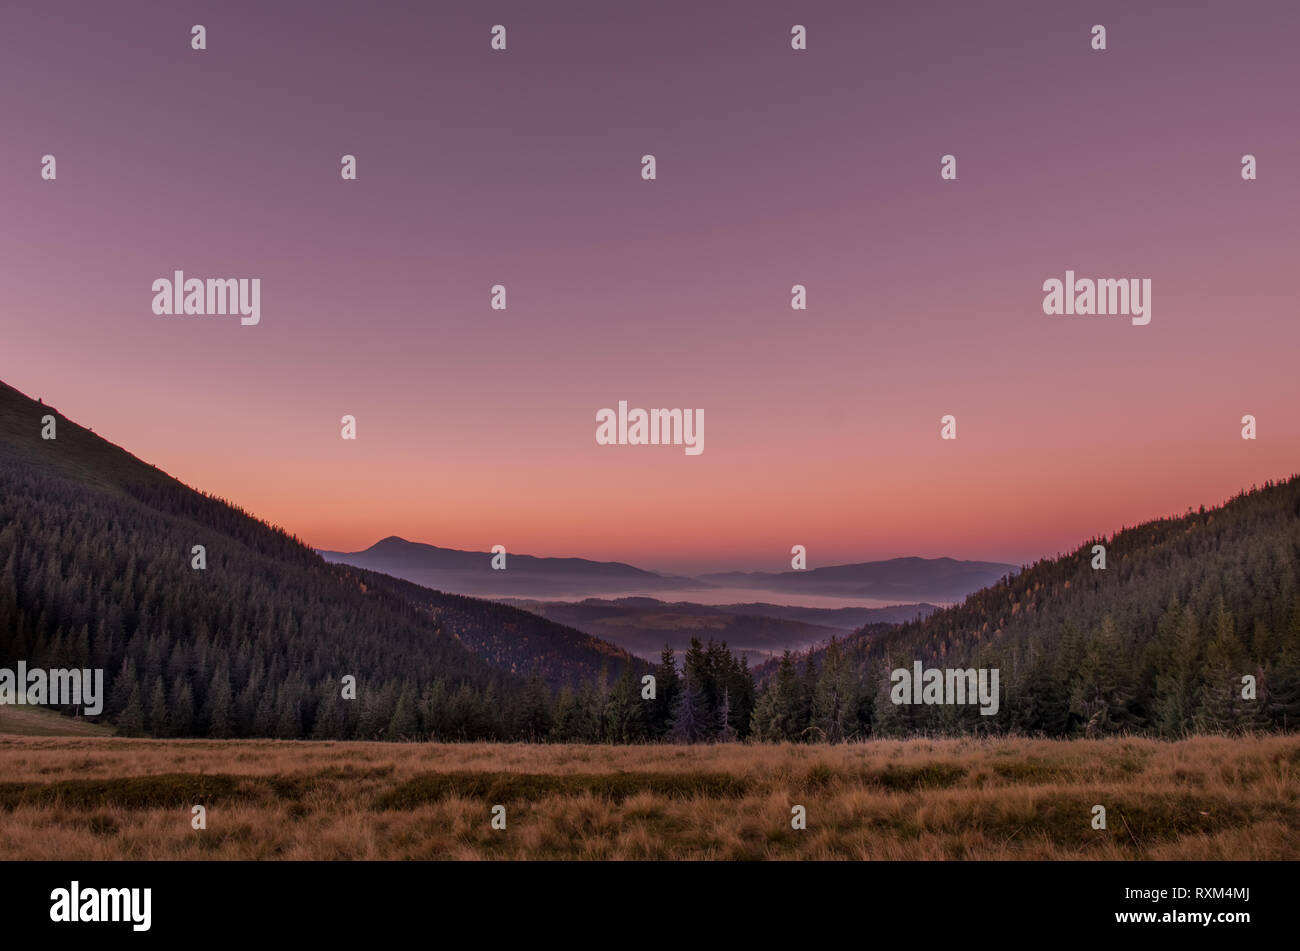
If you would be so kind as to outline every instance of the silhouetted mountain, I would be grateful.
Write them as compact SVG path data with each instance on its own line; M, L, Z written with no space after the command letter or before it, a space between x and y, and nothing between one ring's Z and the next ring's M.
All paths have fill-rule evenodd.
M661 592L704 590L726 587L853 599L957 600L1017 570L1014 565L946 558L926 559L913 557L778 573L758 572L712 573L693 578L656 573L618 562L600 562L577 558L548 558L508 553L506 570L493 570L491 553L448 549L391 536L360 552L318 551L326 559L376 571L439 590L495 599L548 601L581 600L606 594L635 592L648 596Z
M646 571L623 563L594 561L578 558L554 558L508 553L504 570L492 569L493 554L442 548L391 536L360 552L318 551L327 561L343 563L379 572L437 590L493 598L516 597L559 598L601 592L663 590L692 584L691 580Z
M805 570L776 573L758 572L733 572L704 574L698 580L718 585L802 594L836 595L845 597L878 599L885 598L949 601L957 600L1017 570L1016 566L1008 564L940 558L931 559L905 557L865 563L819 567Z

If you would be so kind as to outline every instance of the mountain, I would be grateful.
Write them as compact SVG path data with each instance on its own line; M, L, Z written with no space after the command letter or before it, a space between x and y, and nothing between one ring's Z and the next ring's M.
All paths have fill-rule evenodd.
M650 670L650 665L633 658L628 651L554 619L547 620L535 612L504 604L435 591L395 577L363 569L349 570L369 589L386 591L417 607L474 653L496 667L521 674L537 671L550 686L577 688L603 676L607 682L618 678L629 665L638 678Z
M597 592L650 591L698 585L690 580L643 570L623 563L594 561L578 558L553 558L509 553L504 570L493 570L491 553L447 549L390 536L359 552L318 551L325 560L375 571L434 589L487 597L563 598Z
M125 734L350 738L533 738L547 732L547 684L511 673L527 670L518 652L499 650L480 658L469 647L485 645L484 633L511 613L513 626L501 628L527 638L529 656L557 679L640 663L573 630L494 604L428 593L415 600L388 580L326 561L294 537L219 499L198 492L0 382L0 667L102 667L108 696L103 714ZM343 677L355 677L356 700L343 698ZM46 416L55 419L54 439L41 438ZM194 568L194 546L204 546L205 568Z
M867 623L897 623L937 610L930 604L900 605L882 608L821 609L757 603L712 606L687 602L668 602L646 597L630 597L610 600L588 599L578 602L544 602L512 599L509 603L596 636L646 659L657 660L665 643L681 653L687 649L692 638L725 641L730 648L756 664L786 649L802 649L827 642L833 636L844 637Z
M904 557L887 560L776 573L758 572L733 572L704 574L698 579L715 585L759 589L796 594L836 595L846 597L949 601L957 600L1018 570L1015 565L977 561L963 561L945 557L932 559Z
M773 739L813 727L823 735L904 735L920 732L1020 732L1067 736L1129 732L1174 737L1191 733L1300 728L1300 476L1244 491L1219 507L1158 519L1086 542L1070 554L1041 561L919 621L866 628L797 662L770 662L756 673L771 688L767 706L755 710L757 734ZM895 704L891 698L891 671L919 663L925 668L974 668L1000 672L1000 702L996 715L982 716L976 706ZM798 685L810 677L822 694L835 697L836 722L788 725ZM1105 547L1105 567L1094 567L1096 545ZM847 709L851 725L837 719Z
M735 588L801 595L836 596L848 599L879 599L954 601L1017 570L1016 566L1001 563L911 557L778 573L756 572L722 572L692 578L658 573L617 562L600 562L577 558L550 558L508 553L505 570L493 570L491 553L447 549L390 536L358 552L318 551L328 561L368 569L439 590L503 600L563 601L585 599L603 594L631 592L647 596L659 592Z

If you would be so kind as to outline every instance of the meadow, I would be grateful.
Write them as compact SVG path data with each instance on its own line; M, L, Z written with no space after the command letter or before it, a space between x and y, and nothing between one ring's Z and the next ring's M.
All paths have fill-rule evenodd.
M0 859L438 859L863 860L944 859L1292 859L1300 857L1300 737L1199 737L1177 742L1119 738L1066 741L1006 738L881 741L833 746L792 745L618 746L170 740L0 735ZM195 803L207 808L207 829L190 827ZM792 806L806 807L807 829L792 829ZM492 829L491 806L505 806L506 829ZM1093 806L1106 806L1107 828L1093 829Z

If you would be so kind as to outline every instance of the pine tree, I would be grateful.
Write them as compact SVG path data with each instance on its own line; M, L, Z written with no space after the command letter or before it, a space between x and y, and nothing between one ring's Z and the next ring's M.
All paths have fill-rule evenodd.
M673 716L670 733L674 742L691 744L707 739L710 734L708 729L704 695L692 673L688 672L683 677Z
M800 700L798 677L791 651L785 650L775 674L760 695L752 716L753 732L757 739L767 742L778 742L799 739L795 721Z
M284 684L278 692L275 737L282 739L301 739L303 734L305 693L300 682L294 677Z
M386 738L391 741L400 740L409 740L418 738L419 724L413 690L407 685L402 691L398 698L393 715L386 730Z
M164 737L170 735L171 725L167 703L165 690L161 676L156 676L153 680L147 711L147 727L150 734L157 737Z
M227 664L223 663L215 670L208 691L206 705L207 735L214 738L227 738L233 735L231 716L233 702Z
M873 666L876 672L874 683L875 700L873 709L874 713L871 725L872 736L878 738L907 736L912 732L911 711L915 708L893 703L893 688L892 673L894 669L899 669L893 657L885 657Z
M119 734L125 736L139 736L145 732L145 714L138 682L131 687L126 707L117 719L117 729Z
M751 735L753 710L757 701L757 687L746 656L742 653L732 655L727 682L727 687L731 695L731 713L730 722L736 731L738 738L742 740Z
M420 718L424 734L431 740L437 740L450 734L447 712L448 699L446 685L443 680L438 679L426 690L421 700Z
M1129 706L1134 696L1132 682L1131 668L1123 654L1121 640L1110 614L1103 617L1102 626L1094 632L1086 651L1080 679L1072 700L1072 706L1081 715L1086 735L1090 736L1123 731L1129 725L1132 718Z
M260 683L250 682L248 691L251 695L249 699L256 696L256 702L251 721L250 728L253 736L265 737L273 735L277 721L275 699L271 690Z
M801 709L802 705L801 690L795 658L790 651L786 650L778 667L774 683L775 689L774 714L772 728L773 738L790 741L799 741L804 726L801 722Z
M856 684L844 654L836 638L832 637L824 655L823 666L815 688L813 723L826 741L832 743L842 742L849 734L857 729L856 719L857 699Z
M815 738L815 706L818 675L813 648L807 651L799 687L799 700L792 726L795 737L802 741L808 741Z
M729 688L724 687L723 696L719 712L720 727L718 738L720 742L734 742L738 737L737 730L730 724L731 714L730 692Z
M685 691L687 680L692 683L697 695L693 703L692 717L693 729L699 732L699 739L711 739L716 735L717 717L717 684L714 671L714 644L711 640L707 649L693 636L684 657L681 691ZM680 698L674 709L674 722L677 717L677 708L680 704ZM678 732L675 725L674 733Z
M1058 677L1052 665L1041 657L1031 665L1024 684L1025 696L1018 725L1021 730L1030 733L1041 733L1050 737L1061 737L1067 733L1069 721L1069 698L1063 682Z
M1213 637L1206 651L1206 674L1198 723L1204 731L1232 734L1239 734L1259 726L1260 704L1256 701L1245 700L1242 695L1242 677L1246 670L1246 652L1237 633L1233 616L1226 608L1224 601L1220 599L1215 613Z
M680 688L680 683L673 648L666 643L661 654L661 661L654 671L656 682L656 696L653 707L651 732L654 737L661 738L668 734Z
M753 737L760 742L768 742L779 741L780 737L776 735L775 720L776 691L774 684L770 684L760 691L753 715L751 724Z
M1281 730L1292 730L1300 725L1300 596L1293 601L1290 621L1280 642L1277 660L1269 666L1269 684L1266 713L1271 723Z
M595 686L588 681L582 685L576 697L571 722L565 725L565 733L574 741L584 743L596 743L601 741L601 720L603 703Z
M105 707L105 712L114 716L120 714L125 708L129 700L132 690L138 689L138 679L134 662L128 658L123 660L111 687Z
M1158 657L1158 665L1164 672L1156 675L1153 707L1156 728L1161 736L1172 738L1181 737L1194 729L1199 703L1203 665L1200 633L1196 618L1191 608L1180 609L1176 602L1169 607L1176 619L1171 625L1161 624L1164 629L1158 644L1162 652Z
M607 714L608 737L612 742L631 743L638 742L645 737L645 718L639 689L630 666L626 664L610 695Z
M572 688L567 684L562 686L557 696L553 712L553 720L549 739L558 742L574 742L578 737L571 735L569 727L574 717L575 699Z
M515 735L529 741L539 741L545 739L550 732L553 724L550 695L538 669L534 669L527 682L518 702L513 719Z
M178 737L185 737L192 736L195 731L195 707L193 693L187 680L178 675L173 684L173 701L171 713L171 721L168 735Z
M312 739L325 740L347 739L349 735L345 704L349 702L342 699L339 689L332 683L327 682L323 689L323 697L320 701L311 733Z
M359 738L366 740L382 740L392 718L397 702L396 686L390 683L376 690L367 686L363 689L358 685L358 701L361 705L358 727ZM463 739L477 739L474 721L476 712L472 694L465 684L467 695L463 700L464 704L460 712L467 735Z

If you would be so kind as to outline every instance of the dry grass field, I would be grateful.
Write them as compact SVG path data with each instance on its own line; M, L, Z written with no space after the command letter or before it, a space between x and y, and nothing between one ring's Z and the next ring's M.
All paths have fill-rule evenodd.
M882 741L833 747L736 745L619 747L470 744L464 745L249 741L171 741L76 737L0 736L0 859L869 859L1300 859L1300 737L1198 738L1175 743L1130 739L1065 742L1023 739ZM191 806L207 806L207 830L191 829ZM791 806L807 809L807 830L791 829ZM491 828L490 808L505 805L507 829ZM1093 805L1107 807L1107 830L1092 829Z
M106 737L115 734L112 727L60 714L51 710L33 706L0 704L0 734L14 734L38 736L91 736Z

